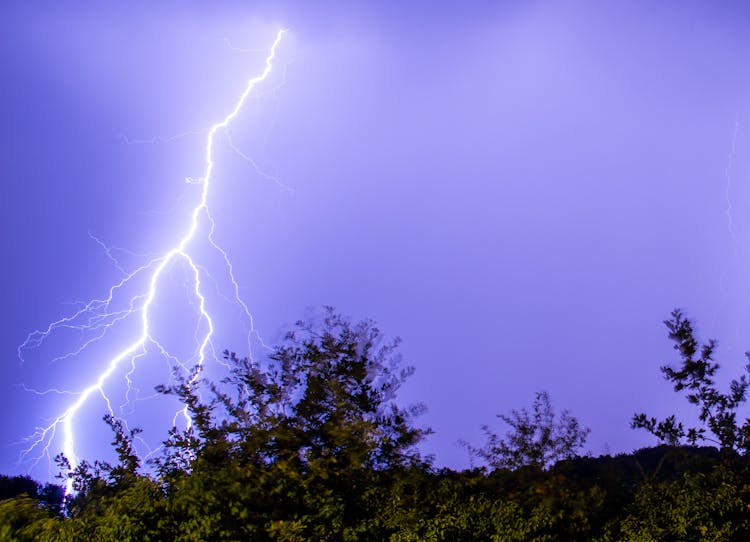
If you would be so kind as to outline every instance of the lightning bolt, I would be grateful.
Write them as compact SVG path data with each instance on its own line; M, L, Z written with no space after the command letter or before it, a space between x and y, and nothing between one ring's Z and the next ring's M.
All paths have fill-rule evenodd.
M724 168L724 195L725 203L724 212L726 220L726 226L735 257L739 256L739 252L740 246L737 239L732 200L732 191L733 187L732 178L737 151L737 143L740 126L739 116L735 116L729 151ZM720 302L714 311L712 321L715 325L719 316L727 302L727 278L728 272L725 267L721 272L719 278L719 282Z
M208 201L214 169L213 153L215 140L220 131L226 133L229 125L237 116L255 87L267 79L272 70L277 48L287 30L283 29L278 32L265 61L265 67L261 74L250 79L234 107L223 119L208 130L205 151L205 167L202 177L190 180L201 185L200 199L192 210L189 225L175 245L165 252L152 258L146 263L129 272L118 261L111 250L98 238L91 234L91 238L104 249L108 257L123 275L108 291L106 296L83 303L70 315L53 322L44 329L31 332L18 348L19 358L23 363L25 350L39 346L56 330L67 329L92 334L76 350L54 358L53 362L79 355L90 346L105 337L116 324L133 315L140 315L140 334L121 350L109 358L104 368L90 385L79 391L53 389L41 391L26 387L28 391L41 395L50 393L76 396L76 400L47 425L39 428L27 440L31 444L21 454L20 460L24 460L36 450L42 450L36 460L50 456L49 449L58 432L62 432L63 452L74 469L78 462L76 454L76 416L85 404L95 396L101 396L110 414L114 415L112 404L104 389L106 383L118 369L131 364L124 377L127 385L126 401L132 389L131 378L139 358L145 356L149 347L153 347L162 356L183 369L190 375L187 385L194 385L204 367L208 353L212 350L211 340L215 330L214 320L207 309L203 280L208 273L195 260L189 249L191 243L199 234L202 219L209 225L204 238L220 255L226 267L233 289L234 302L238 304L250 325L250 333L254 333L253 319L247 304L241 299L233 265L226 251L214 238L215 221L209 210ZM192 369L170 353L151 333L150 311L159 291L159 285L168 267L176 261L182 261L192 286L191 294L199 319L195 332L196 348L191 359ZM113 310L112 305L116 295L141 276L148 278L146 290L130 297L126 308ZM174 415L173 424L177 425L180 417L189 428L192 421L185 406ZM72 480L68 480L66 494L72 492ZM245 158L258 169L249 157L240 153ZM237 150L229 139L230 147Z
M739 119L737 116L735 119L730 151L725 168L724 174L725 180L725 213L727 221L727 228L733 244L735 255L738 255L738 246L733 215L733 210L731 197L732 185L732 172L736 155L737 140L739 131Z

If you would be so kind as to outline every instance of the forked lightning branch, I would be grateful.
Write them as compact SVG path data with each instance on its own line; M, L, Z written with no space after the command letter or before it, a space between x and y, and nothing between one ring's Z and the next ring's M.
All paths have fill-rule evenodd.
M214 172L214 147L217 134L226 129L239 113L253 90L268 78L272 71L277 50L286 30L280 30L277 35L265 60L265 67L261 74L249 80L234 107L223 119L212 126L208 132L205 148L205 168L202 176L197 180L201 185L200 197L179 240L168 250L127 274L110 288L102 299L93 299L73 313L50 324L44 329L31 333L19 348L20 357L26 350L39 346L54 333L66 329L77 328L91 332L92 336L76 349L57 358L70 358L81 354L94 344L101 341L113 327L129 319L139 319L137 334L127 346L108 357L94 380L86 387L77 391L57 390L34 391L38 393L59 393L71 400L67 407L47 425L38 428L29 439L30 444L22 453L21 459L50 457L61 436L63 452L74 468L79 462L76 452L77 444L77 431L83 430L77 415L86 404L95 399L102 400L111 414L115 415L111 401L105 391L105 385L128 363L132 365L132 370L148 348L154 348L163 355L169 355L152 331L150 311L170 265L179 260L185 264L191 283L191 295L201 321L201 328L196 337L196 349L188 366L174 359L189 375L188 385L194 384L203 368L212 345L212 339L215 329L214 319L207 309L205 288L206 272L191 252L191 243L199 237L206 241L220 254L233 287L234 301L239 305L252 326L252 318L246 304L241 298L233 267L226 251L214 239L214 220L210 212L208 203ZM145 276L147 288L129 298L124 309L114 308L114 302L136 279ZM175 413L174 422L181 416L188 427L192 423L186 406ZM130 387L129 371L126 375L124 384ZM71 481L66 490L71 491Z

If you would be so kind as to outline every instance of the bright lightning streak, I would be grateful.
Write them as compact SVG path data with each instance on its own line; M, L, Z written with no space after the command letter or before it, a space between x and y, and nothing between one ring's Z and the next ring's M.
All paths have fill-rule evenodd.
M43 448L43 455L49 456L49 448L58 430L63 432L63 450L72 467L77 465L75 427L76 415L92 396L99 394L104 400L110 413L114 415L111 403L104 390L104 385L117 369L128 359L131 365L125 377L129 392L136 360L146 354L147 347L153 345L166 358L177 361L151 334L150 310L158 293L160 279L170 264L179 259L185 263L191 275L193 287L192 295L197 302L197 311L205 329L201 334L196 330L195 362L187 385L194 384L203 368L215 328L214 321L206 307L206 297L203 291L201 267L197 265L187 248L198 234L201 218L209 223L206 239L220 254L227 268L234 291L234 300L241 308L253 329L252 318L247 304L241 299L233 267L226 251L214 239L215 222L209 211L208 200L214 168L213 154L215 138L220 130L225 130L233 119L237 116L256 85L266 80L272 70L277 48L287 30L280 29L265 60L265 67L262 73L248 81L244 91L229 114L208 130L205 152L205 168L203 176L192 181L202 184L200 199L192 211L189 226L174 247L128 274L102 241L91 235L125 276L111 288L104 299L95 299L85 304L71 315L50 324L46 329L31 333L19 348L19 356L22 361L25 349L39 346L54 330L64 328L95 332L95 336L74 351L55 358L62 359L75 356L106 335L116 323L133 314L140 313L140 334L136 339L112 357L93 383L81 391L49 390L49 393L62 393L77 396L77 400L45 427L40 427L30 439L32 445L22 453L22 459L37 448ZM150 271L147 292L131 297L128 309L110 312L109 307L116 294L138 276ZM191 419L186 406L175 415L174 424L181 415L187 426L191 426ZM72 481L67 481L66 494L72 492ZM177 363L187 371L186 365ZM84 318L84 323L77 323Z

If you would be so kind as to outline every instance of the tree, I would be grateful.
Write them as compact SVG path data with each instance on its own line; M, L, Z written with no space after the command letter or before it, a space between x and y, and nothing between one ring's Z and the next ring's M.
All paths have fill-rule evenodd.
M63 487L48 483L43 485L27 476L15 476L11 477L0 474L0 500L16 497L24 494L45 504L53 512L60 512L63 500Z
M707 473L685 473L677 479L645 483L638 488L633 503L626 507L617 527L616 540L639 542L670 542L675 540L701 542L714 541L718 542L748 540L750 536L750 515L748 511L748 489L744 481L746 473L729 470L722 465Z
M418 460L416 445L430 431L411 427L411 420L423 410L420 404L404 410L393 402L398 387L414 372L412 367L400 368L399 339L384 345L379 329L370 320L352 324L328 306L321 323L297 322L295 330L287 334L284 343L274 349L265 368L259 362L225 351L223 356L232 366L231 375L223 381L224 387L209 383L214 399L208 403L202 402L191 385L184 383L168 388L160 388L163 393L178 395L185 403L193 416L193 427L166 445L169 451L195 448L194 453L214 445L256 464L267 464L293 456L305 465L315 458L333 456L377 468L385 468Z
M102 418L112 431L114 436L111 443L117 453L118 463L114 465L107 462L97 460L92 463L85 460L72 469L68 460L63 454L59 454L55 459L61 470L60 479L72 481L72 489L76 492L64 501L68 514L74 515L78 512L98 505L103 498L111 497L132 485L142 477L138 473L141 463L134 449L133 440L142 431L138 428L128 431L123 421L118 419L111 414L107 414Z
M157 461L157 470L170 499L169 507L177 538L194 539L218 539L216 532L235 539L334 539L377 536L371 522L387 493L379 490L391 472L423 463L415 445L430 431L413 427L413 418L421 412L421 406L404 409L394 403L395 393L413 369L401 367L397 341L384 342L378 328L370 321L351 323L328 307L319 323L299 322L264 364L226 351L224 356L234 369L221 385L210 385L214 399L204 403L187 381L161 391L179 396L188 407L194 423L186 432L172 431L164 456Z
M0 501L0 542L35 542L41 540L61 540L55 533L61 522L59 517L54 517L48 508L44 506L37 500L26 495L22 495Z
M681 363L677 368L667 365L660 367L665 379L673 383L675 393L685 391L688 402L699 407L699 426L687 428L672 415L660 421L643 413L634 415L630 427L645 429L667 444L678 445L685 442L694 445L699 441L708 441L718 445L723 451L732 450L744 454L750 450L750 418L740 424L737 419L737 411L746 400L746 394L749 383L745 374L730 382L729 393L722 393L717 389L714 377L720 366L712 358L717 343L713 339L699 346L691 322L677 309L671 313L671 319L664 322L669 331L669 336L680 355Z
M565 409L557 420L548 393L544 391L537 393L530 412L525 408L518 410L512 410L510 415L499 414L498 417L511 427L503 439L485 424L482 428L487 436L487 444L481 449L468 448L473 454L485 460L493 468L516 469L527 465L541 469L548 468L560 460L574 457L586 441L590 429L581 427L579 421Z

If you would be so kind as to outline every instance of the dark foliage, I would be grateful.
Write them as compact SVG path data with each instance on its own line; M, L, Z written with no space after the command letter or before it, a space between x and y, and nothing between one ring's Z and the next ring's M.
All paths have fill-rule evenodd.
M469 451L474 455L484 460L493 468L517 469L523 467L548 468L563 459L572 459L584 445L590 429L581 427L577 419L565 409L557 419L548 392L537 392L531 412L525 408L512 411L510 415L497 416L511 428L503 439L486 425L482 428L487 436L487 444L482 448L475 448L467 444Z
M750 448L750 418L741 422L737 419L738 409L746 400L746 394L749 383L746 375L731 381L728 394L718 391L714 377L720 365L712 360L717 341L711 340L701 345L695 337L692 325L680 310L675 310L665 324L669 330L669 338L675 343L673 348L679 352L681 364L677 367L667 365L660 367L665 379L672 383L675 392L684 392L688 402L698 407L700 426L687 428L672 415L661 421L642 413L635 415L632 420L631 427L645 429L664 442L673 445L688 443L694 445L701 441L710 441L726 452L747 453Z
M28 476L15 476L11 477L0 475L0 501L14 497L25 495L40 502L51 510L56 511L60 510L62 505L64 493L64 488L53 484L41 484L33 480Z
M77 492L63 518L45 498L47 490L28 478L0 478L0 541L232 541L469 541L750 541L750 460L744 453L736 424L716 425L722 449L673 444L692 435L686 430L669 444L611 457L579 457L574 454L587 434L567 412L556 419L547 394L539 394L531 412L521 409L504 418L512 428L508 436L485 450L495 469L437 470L419 456L416 446L427 432L412 425L419 408L403 409L393 402L395 392L411 371L399 368L396 343L384 343L371 321L353 325L329 310L318 327L300 323L264 366L227 352L226 356L236 369L223 385L212 386L213 398L203 403L189 381L161 391L181 396L195 421L189 431L172 431L152 475L143 474L132 444L135 433L110 416L105 419L113 431L118 464L82 463L70 474ZM695 404L707 407L706 423L739 404L739 396L715 393L710 348L699 354L688 323L676 312L669 331L686 361L680 369L663 369L665 375L695 396ZM652 429L673 436L676 423L661 426L655 421Z

